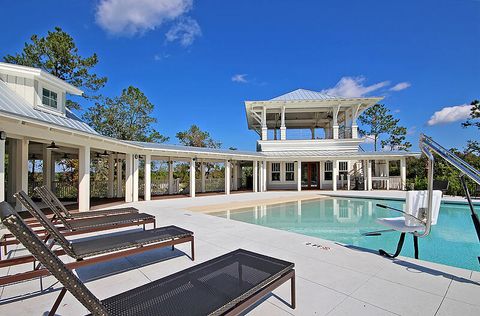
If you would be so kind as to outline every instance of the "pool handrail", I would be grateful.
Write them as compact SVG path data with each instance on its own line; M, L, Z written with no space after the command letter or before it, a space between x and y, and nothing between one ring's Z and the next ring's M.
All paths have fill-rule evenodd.
M424 237L428 235L430 230L433 192L433 167L435 159L432 153L433 152L437 154L461 172L460 179L471 213L472 220L479 240L480 242L480 221L478 215L475 211L465 179L465 175L479 185L480 185L480 172L463 160L442 146L431 138L422 133L420 136L419 145L420 149L428 157L428 190L429 194L427 219L425 231L417 237Z

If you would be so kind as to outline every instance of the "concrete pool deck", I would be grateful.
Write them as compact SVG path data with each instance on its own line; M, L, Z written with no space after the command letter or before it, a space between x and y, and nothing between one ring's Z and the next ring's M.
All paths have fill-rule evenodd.
M94 294L103 299L162 277L238 248L243 248L294 262L297 274L297 308L293 311L285 302L289 303L289 282L246 313L250 315L413 315L480 315L480 272L468 270L402 257L397 260L390 260L368 251L338 244L334 242L293 233L226 219L188 210L193 207L221 205L266 200L295 199L329 193L324 191L308 192L274 191L262 193L246 193L227 196L221 195L130 203L129 205L156 216L158 227L172 224L191 230L195 233L196 259L193 263L189 258L189 245L179 245L173 252L166 248L97 265L78 269L77 274ZM61 287L53 277L45 277L42 281L44 291L40 291L39 279L6 286L0 289L0 315L40 315L50 309ZM58 315L83 315L88 311L68 292L57 312ZM32 268L30 264L0 269L1 275L10 274ZM25 253L22 247L12 248L12 255L20 255ZM310 244L324 246L318 248Z

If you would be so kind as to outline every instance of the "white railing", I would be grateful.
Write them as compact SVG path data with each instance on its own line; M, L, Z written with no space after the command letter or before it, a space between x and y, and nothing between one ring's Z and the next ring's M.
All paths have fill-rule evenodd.
M400 176L390 176L389 179L389 189L397 190L401 190L403 189L403 185L402 180Z

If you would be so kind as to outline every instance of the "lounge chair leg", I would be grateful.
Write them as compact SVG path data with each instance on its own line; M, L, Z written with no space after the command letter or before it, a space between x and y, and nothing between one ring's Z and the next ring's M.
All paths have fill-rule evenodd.
M414 247L415 259L418 259L419 258L418 241L418 237L414 235L413 237Z
M383 256L385 256L389 258L393 258L397 257L400 253L402 249L404 242L405 237L405 233L401 233L399 241L397 245L397 247L396 252L392 255L381 249L379 250L379 254Z
M195 260L194 245L194 240L192 237L191 244L191 258L193 262Z
M291 284L291 308L294 309L296 308L296 292L295 277L295 273L294 271L293 275L290 280Z
M54 316L60 304L63 299L64 295L65 295L67 290L64 288L63 287L57 298L48 315L49 316Z

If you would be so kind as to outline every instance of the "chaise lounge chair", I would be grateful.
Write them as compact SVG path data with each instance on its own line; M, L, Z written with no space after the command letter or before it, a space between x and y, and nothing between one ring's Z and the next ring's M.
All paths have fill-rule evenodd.
M67 290L94 315L229 315L237 315L259 301L273 290L289 280L291 281L291 307L295 309L295 272L293 263L273 258L241 249L234 251L158 280L130 290L101 301L95 296L89 290L71 270L73 268L65 265L39 238L14 211L8 203L2 202L0 206L0 217L3 223L21 242L51 273L64 286L50 311L49 315L54 315L62 300Z
M60 201L52 191L45 186L35 187L34 191L40 196L40 197L45 204L51 209L55 209L59 212L63 214L65 218L70 219L75 219L100 216L105 216L123 214L134 213L138 213L138 209L131 207L126 207L122 208L91 211L74 213L69 211Z
M113 229L135 226L143 226L145 230L145 224L153 224L154 229L156 226L155 217L152 215L144 213L128 213L106 216L91 217L75 219L68 219L56 208L51 208L55 215L53 219L58 221L64 226L60 229L64 235L68 236ZM13 194L22 204L28 211L37 206L23 190ZM7 254L7 246L20 243L10 234L4 234L0 240L0 246L4 246L4 253ZM43 229L35 230L35 232L40 235L45 235L47 232ZM37 221L32 227L36 227L40 225Z
M49 248L53 247L55 243L61 246L61 250L53 251L58 255L62 255L66 254L77 261L66 265L72 268L78 268L78 267L111 260L137 253L164 247L171 246L173 251L175 244L191 242L191 259L194 260L194 238L192 232L176 226L167 226L149 230L131 231L113 235L103 235L91 237L87 240L77 240L69 241L45 215L35 204L28 209L31 213L44 227L48 233L47 238L43 241L46 245L50 238L53 242L49 244ZM33 269L35 270L8 276L0 277L0 286L11 283L30 279L48 274L47 269ZM35 257L28 255L0 261L0 267L6 267L31 262L35 262ZM0 203L2 210L7 212L10 207L6 202Z

